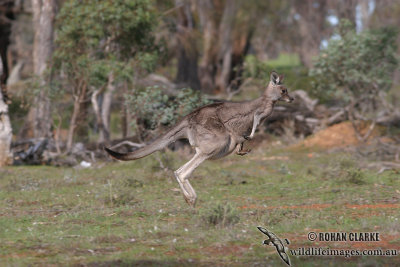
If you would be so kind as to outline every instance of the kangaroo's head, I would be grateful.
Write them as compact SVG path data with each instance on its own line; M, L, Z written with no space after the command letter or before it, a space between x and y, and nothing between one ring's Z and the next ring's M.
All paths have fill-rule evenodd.
M270 81L265 92L265 95L270 99L274 101L284 101L290 103L295 99L289 95L288 92L287 88L283 85L283 79L284 79L283 75L279 75L274 71L273 70L270 77Z

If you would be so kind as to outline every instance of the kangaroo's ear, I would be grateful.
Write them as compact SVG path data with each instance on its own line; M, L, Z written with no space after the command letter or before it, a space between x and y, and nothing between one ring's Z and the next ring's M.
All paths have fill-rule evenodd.
M284 77L283 73L282 75L279 75L279 82L282 83L283 83Z
M271 82L276 85L278 85L280 82L280 78L278 74L274 71L272 71L270 77Z

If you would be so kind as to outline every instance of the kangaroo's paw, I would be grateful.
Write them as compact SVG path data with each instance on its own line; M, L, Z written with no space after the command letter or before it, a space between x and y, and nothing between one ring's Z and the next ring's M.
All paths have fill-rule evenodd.
M248 150L243 150L236 152L236 154L242 156L246 155L251 152L251 149L246 149Z
M243 138L247 140L251 140L253 138L250 136L244 135Z

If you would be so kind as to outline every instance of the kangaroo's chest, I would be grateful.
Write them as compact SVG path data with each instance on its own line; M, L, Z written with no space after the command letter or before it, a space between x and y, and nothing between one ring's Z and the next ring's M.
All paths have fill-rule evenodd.
M235 114L224 120L222 120L226 128L232 133L236 135L241 136L246 135L251 132L252 124L253 126L254 114L252 113L237 113L239 114Z

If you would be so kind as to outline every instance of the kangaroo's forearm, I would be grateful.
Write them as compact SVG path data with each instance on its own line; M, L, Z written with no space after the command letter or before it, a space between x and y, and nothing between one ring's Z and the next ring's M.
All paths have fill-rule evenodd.
M259 114L255 113L253 117L253 124L250 136L249 137L249 138L253 138L253 137L255 133L255 131L257 127L260 122L261 118L261 114Z
M260 123L260 122L265 120L272 112L272 108L269 108L265 110L263 111L265 112L259 113L256 112L253 117L253 124L251 133L249 137L249 138L253 138L255 133L256 129Z

